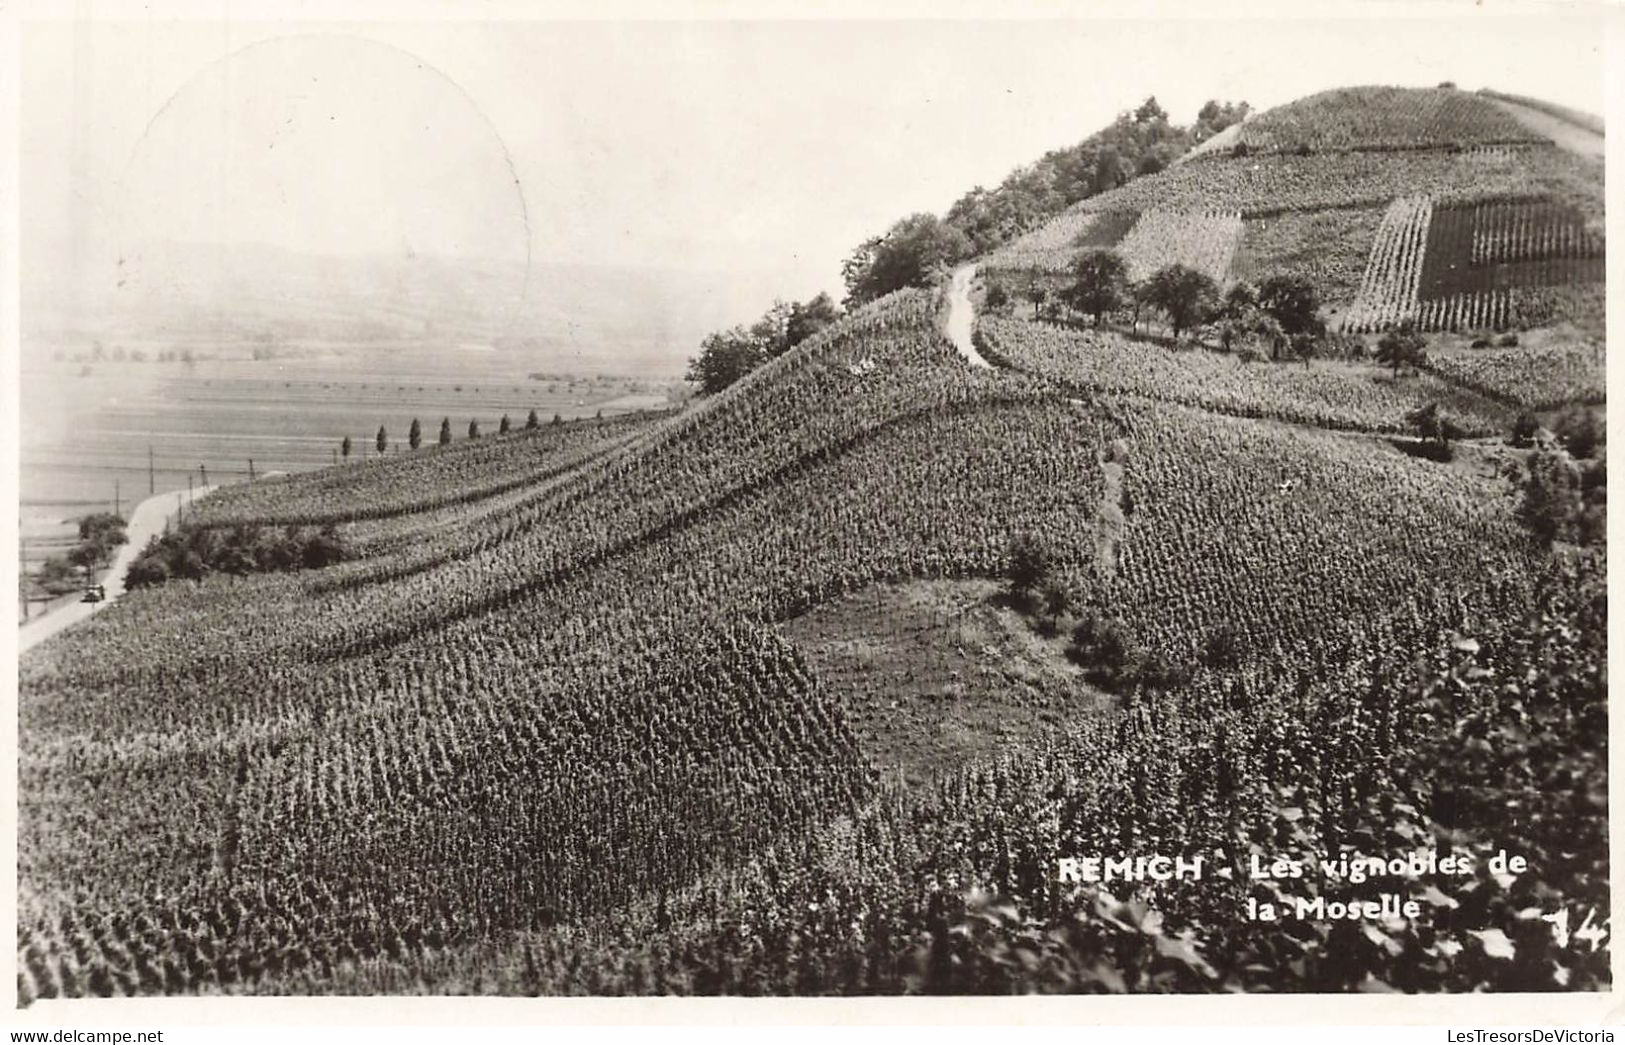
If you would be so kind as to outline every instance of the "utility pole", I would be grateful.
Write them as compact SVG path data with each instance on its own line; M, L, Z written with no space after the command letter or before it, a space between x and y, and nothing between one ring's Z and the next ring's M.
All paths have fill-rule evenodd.
M248 458L248 471L250 482L254 481L255 477L254 463L252 458Z
M115 478L115 509L114 514L121 517L120 481Z
M201 480L200 487L208 487L206 465L200 463L200 470Z
M153 447L149 443L149 496L155 493L155 481Z
M190 503L193 497L193 478L188 471L188 482L187 503ZM182 505L181 516L184 520L185 505Z

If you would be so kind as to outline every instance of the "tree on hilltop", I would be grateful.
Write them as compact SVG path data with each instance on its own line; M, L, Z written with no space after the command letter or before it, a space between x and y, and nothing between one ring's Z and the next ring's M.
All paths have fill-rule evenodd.
M443 419L438 438L438 442L440 446L446 446L452 443L453 437L448 417Z
M746 328L737 325L731 329L710 334L702 342L700 354L690 360L686 379L696 384L700 395L712 395L724 390L764 361L766 355L761 341Z
M410 449L415 451L420 448L422 437L421 425L415 417L410 424L408 439Z
M843 262L842 271L847 291L846 306L852 308L906 287L929 285L944 275L953 264L971 252L972 243L963 231L929 213L917 213L895 223L885 234L866 240Z
M343 437L341 444L341 455L346 460L350 457L352 449L352 441L349 435Z
M471 419L467 431L467 438L470 440L478 440L481 436L479 423L477 419Z
M840 316L840 309L827 292L821 292L805 303L796 303L791 306L785 329L786 348L794 347L838 320Z
M1122 256L1112 250L1093 250L1080 255L1073 263L1074 281L1065 293L1068 304L1079 311L1092 315L1096 326L1100 325L1103 315L1121 307L1126 299L1128 280L1128 268Z
M503 414L500 419L499 424L499 435L507 435L511 430L511 423L508 414Z
M525 427L528 430L537 430L540 426L539 415L534 407L529 412Z
M1208 100L1198 112L1197 118L1191 129L1191 137L1194 144L1199 144L1231 126L1244 120L1250 111L1250 104L1244 101L1237 103L1221 103L1216 100Z
M1144 284L1140 295L1144 302L1161 310L1168 316L1176 340L1182 332L1208 319L1216 309L1219 295L1214 281L1204 273L1181 264L1175 263L1158 270Z
M375 442L377 453L381 455L387 451L388 443L387 433L385 427L381 425L376 435Z

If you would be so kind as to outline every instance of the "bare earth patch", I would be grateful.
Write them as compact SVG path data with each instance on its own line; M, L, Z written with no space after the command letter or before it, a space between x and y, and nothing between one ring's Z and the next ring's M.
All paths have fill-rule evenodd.
M1103 577L1108 580L1115 576L1119 545L1122 539L1125 522L1122 497L1124 469L1128 454L1128 442L1124 439L1117 439L1106 445L1101 451L1100 458L1104 480L1104 488L1101 510L1096 520L1096 558Z
M1605 137L1552 115L1518 103L1501 99L1492 99L1492 102L1512 115L1535 133L1549 137L1559 146L1580 155L1601 160L1605 153Z
M989 581L929 581L880 586L817 609L783 626L818 676L843 699L866 754L881 771L895 772L909 785L920 785L1016 745L1077 716L1110 707L1111 698L1083 682L1080 670L1064 657L1065 636L1047 638L1036 633L1026 618L1000 601L1001 586Z

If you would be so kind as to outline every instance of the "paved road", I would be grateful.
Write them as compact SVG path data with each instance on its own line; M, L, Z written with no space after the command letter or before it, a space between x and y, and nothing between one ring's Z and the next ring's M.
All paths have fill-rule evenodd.
M141 552L152 537L162 533L167 522L177 514L180 505L189 503L187 491L176 491L154 495L137 505L126 522L127 542L118 549L103 582L107 598L99 603L73 602L48 612L21 625L18 634L19 654L106 607L123 594L125 570L133 559ZM217 488L210 486L194 490L191 494L192 501Z
M964 357L974 366L990 368L990 364L980 355L972 341L972 332L975 316L969 293L976 270L975 263L962 266L953 273L949 291L949 312L946 323L946 333Z

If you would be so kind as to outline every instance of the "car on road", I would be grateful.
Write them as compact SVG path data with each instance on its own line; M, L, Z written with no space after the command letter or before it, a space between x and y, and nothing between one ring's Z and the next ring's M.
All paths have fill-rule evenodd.
M84 603L98 603L105 600L106 596L104 584L88 585L80 601Z

